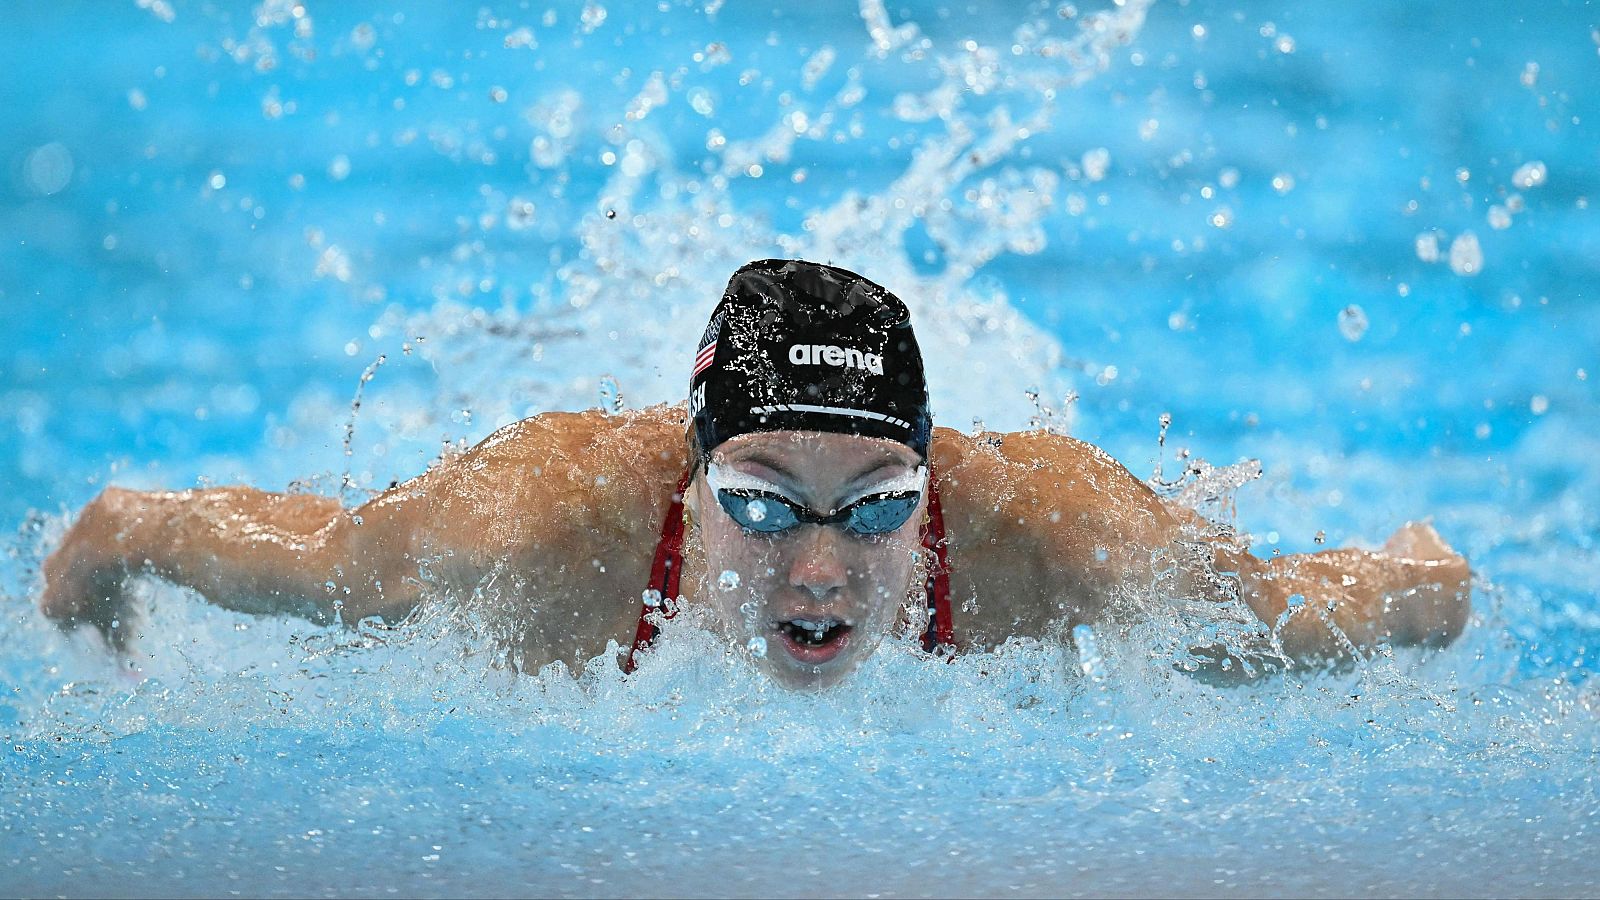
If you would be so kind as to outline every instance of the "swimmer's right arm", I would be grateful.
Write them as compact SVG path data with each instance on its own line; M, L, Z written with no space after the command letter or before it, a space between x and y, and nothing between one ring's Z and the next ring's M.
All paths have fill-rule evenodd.
M329 497L275 494L242 487L150 493L110 488L85 509L45 564L41 609L65 625L94 624L118 647L130 638L123 594L130 575L148 573L194 590L219 607L260 614L292 613L319 621L403 618L429 593L467 595L498 571L543 586L545 599L568 603L579 616L595 616L599 599L629 595L617 585L643 582L649 558L627 551L634 542L625 522L659 522L665 490L636 497L623 478L602 499L597 472L648 469L658 481L682 470L683 459L657 450L670 434L681 435L681 420L645 409L619 427L622 419L594 413L547 413L507 426L465 452L351 510ZM517 614L522 595L497 588L498 607ZM594 628L607 634L620 629L605 621Z
M318 496L270 493L243 487L151 492L109 488L85 508L44 565L43 613L65 625L94 624L114 645L123 646L130 637L124 594L128 577L145 572L196 591L218 606L253 613L293 613L318 621L355 620L368 615L403 615L417 601L417 586L401 573L421 520L415 488L399 487L354 510L346 510L335 499Z

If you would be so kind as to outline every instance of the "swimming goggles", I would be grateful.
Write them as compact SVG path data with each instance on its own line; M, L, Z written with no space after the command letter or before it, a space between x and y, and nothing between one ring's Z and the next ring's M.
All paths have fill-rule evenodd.
M786 531L801 524L842 525L849 532L860 535L877 535L891 532L901 527L917 508L926 480L926 466L919 466L915 471L875 485L872 493L861 497L827 514L818 513L782 495L771 483L747 474L713 465L707 466L707 481L721 506L736 523L746 530L768 534Z

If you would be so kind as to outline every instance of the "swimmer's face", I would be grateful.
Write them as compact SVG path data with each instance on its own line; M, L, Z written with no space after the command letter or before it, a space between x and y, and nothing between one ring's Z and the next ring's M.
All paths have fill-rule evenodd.
M775 680L788 687L813 689L833 686L871 654L896 621L912 581L926 502L926 485L917 455L904 445L882 439L813 432L778 432L738 436L719 446L711 456L711 471L697 478L691 496L708 575L707 592L729 634L744 642L759 636L767 648L760 662ZM921 491L904 523L880 534L860 534L841 525L802 523L769 534L746 526L768 527L788 513L776 503L757 504L754 524L742 506L743 526L719 502L715 486L744 495L775 495L816 514L827 515L861 500ZM894 522L893 503L868 508L857 525Z

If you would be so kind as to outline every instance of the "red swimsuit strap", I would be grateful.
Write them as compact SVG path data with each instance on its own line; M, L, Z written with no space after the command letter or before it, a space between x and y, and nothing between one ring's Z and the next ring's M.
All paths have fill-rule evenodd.
M652 610L650 600L654 600L662 611L664 618L672 618L678 611L679 588L683 561L682 553L684 522L684 498L690 482L690 471L686 470L681 477L665 516L652 564L650 579L642 599L642 609L634 640L624 666L624 671L631 673L636 667L635 658L639 651L654 640L660 630L648 617Z
M928 626L923 635L923 649L931 653L938 652L953 653L955 643L952 611L950 607L949 568L947 557L947 543L940 499L934 473L930 467L928 477L929 491L928 520L922 534L922 545L932 553L925 585L925 594L929 615Z
M645 592L635 638L624 665L624 671L631 673L636 668L636 655L657 637L660 628L650 619L652 608L649 601L655 599L664 619L671 619L678 611L679 589L683 564L684 498L690 483L690 471L684 471L664 518L652 565L650 579ZM924 590L929 612L929 624L922 638L925 651L951 653L955 644L949 597L949 571L942 511L933 473L930 467L928 479L929 489L928 520L922 534L922 544L932 554Z

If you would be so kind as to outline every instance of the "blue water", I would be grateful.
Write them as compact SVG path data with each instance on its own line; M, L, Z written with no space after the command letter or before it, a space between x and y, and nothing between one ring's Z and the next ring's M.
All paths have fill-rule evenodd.
M0 520L14 533L0 567L0 894L658 895L1593 894L1596 890L1600 537L1600 304L1599 10L1590 4L1207 3L943 4L857 4L447 4L141 3L11 6L0 19L0 310ZM1025 642L937 667L890 647L843 690L817 698L784 694L694 621L674 623L661 650L631 679L607 667L507 676L470 623L437 609L396 632L342 632L221 612L163 584L141 587L150 638L121 663L36 615L37 560L100 487L242 483L340 494L350 502L521 415L597 404L613 378L630 406L676 399L709 305L736 264L776 253L834 259L890 285L914 305L942 425L1018 428L1037 418L1104 446L1142 477L1177 469L1180 449L1219 465L1259 458L1263 473L1229 509L1261 555L1379 542L1405 520L1426 517L1475 564L1474 623L1444 652L1391 652L1341 672L1295 671L1242 688L1219 688L1174 671L1184 646L1229 627L1193 610L1101 631L1098 661L1064 641Z

